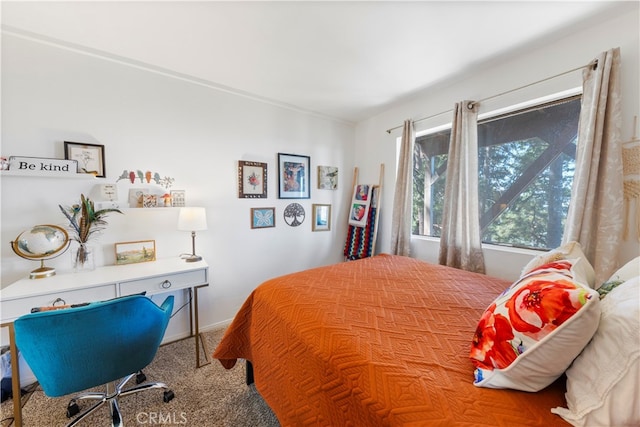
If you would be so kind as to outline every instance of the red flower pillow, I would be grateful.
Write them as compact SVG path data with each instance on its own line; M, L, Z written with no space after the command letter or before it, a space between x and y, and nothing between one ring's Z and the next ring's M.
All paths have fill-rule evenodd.
M566 369L587 344L597 329L600 316L598 292L581 282L573 267L581 260L561 260L540 266L519 279L494 300L481 317L475 333L471 347L470 358L476 369L474 373L476 386L494 388L508 388L526 391L538 391L555 381Z

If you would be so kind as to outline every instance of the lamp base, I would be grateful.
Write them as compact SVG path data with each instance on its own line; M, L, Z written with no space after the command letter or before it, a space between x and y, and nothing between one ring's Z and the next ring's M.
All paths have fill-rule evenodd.
M197 262L202 260L202 257L194 254L183 257L186 263L187 262Z

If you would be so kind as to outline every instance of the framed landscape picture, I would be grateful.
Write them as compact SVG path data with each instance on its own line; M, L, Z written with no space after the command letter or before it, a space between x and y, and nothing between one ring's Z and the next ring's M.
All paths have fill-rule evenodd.
M139 263L141 262L156 261L156 253L155 240L145 240L143 241L122 242L115 244L116 260L116 265Z
M310 157L301 155L278 153L279 191L279 199L303 199L310 198Z

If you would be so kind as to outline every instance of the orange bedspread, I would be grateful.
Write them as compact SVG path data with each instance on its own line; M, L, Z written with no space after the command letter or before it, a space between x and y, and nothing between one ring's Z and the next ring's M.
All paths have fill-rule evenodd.
M410 258L385 255L303 271L267 281L255 289L239 311L213 355L227 368L233 367L239 357L253 362L256 387L284 426L310 425L333 426L537 426L568 425L559 417L550 413L549 408L564 405L564 383L560 381L538 393L478 388L473 385L473 367L468 357L470 342L481 314L494 298L508 286L508 282L482 275L430 264Z

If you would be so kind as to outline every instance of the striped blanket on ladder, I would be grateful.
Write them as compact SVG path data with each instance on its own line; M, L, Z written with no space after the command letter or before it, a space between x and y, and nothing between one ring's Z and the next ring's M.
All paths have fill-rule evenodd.
M346 260L355 260L372 256L373 250L375 227L377 205L376 201L377 193L375 186L372 195L371 206L369 210L366 225L362 227L351 225L348 226L347 236L344 249L344 255Z

